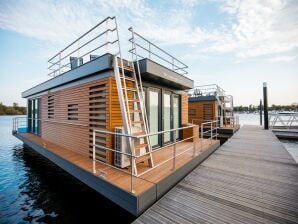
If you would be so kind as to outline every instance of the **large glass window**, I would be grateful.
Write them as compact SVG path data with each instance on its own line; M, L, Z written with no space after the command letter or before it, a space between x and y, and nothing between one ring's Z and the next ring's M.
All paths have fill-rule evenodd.
M164 93L163 96L163 130L170 130L171 128L171 94L169 93ZM171 133L169 132L165 133L164 132L164 137L163 142L166 143L170 142L171 140Z
M175 128L179 128L181 123L181 112L180 108L181 104L180 100L180 96L169 91L162 90L157 88L150 87L146 89L146 98L145 96L148 119L150 133L155 133L160 131L169 130ZM150 136L150 140L152 147L163 146L173 141L173 132L168 132L158 135ZM180 138L181 133L178 130L176 133L176 139Z
M150 89L149 92L148 100L149 114L149 123L150 133L154 133L159 131L159 122L160 114L159 105L160 105L159 101L160 91L158 90L154 90ZM159 136L157 135L152 135L154 136L150 136L150 140L151 144L153 147L159 145Z

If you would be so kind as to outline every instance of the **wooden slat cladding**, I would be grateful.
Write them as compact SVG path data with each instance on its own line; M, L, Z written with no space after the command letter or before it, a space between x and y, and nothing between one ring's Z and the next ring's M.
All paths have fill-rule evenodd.
M203 102L189 102L188 105L188 118L190 123L192 123L194 119L194 123L200 125L204 120L205 122L208 120L215 120L217 115L217 105L218 105L216 101L207 101Z
M89 103L89 151L90 157L92 157L93 143L93 130L105 130L109 129L107 121L108 117L107 114L109 110L108 99L107 95L108 89L108 85L109 81L108 81L101 83L97 83L89 87L88 93L89 93L88 101ZM104 162L111 163L110 159L111 155L111 152L104 149L100 147L96 147L96 158ZM104 134L98 134L98 132L95 136L95 141L96 145L106 147L108 146L108 136Z
M47 140L55 143L64 147L82 154L88 157L92 156L92 139L93 129L98 129L102 128L106 130L109 118L108 113L107 90L109 82L108 78L90 82L54 92L50 92L42 97L42 137ZM102 156L103 152L98 149L97 157L100 153L102 161L106 161L105 156ZM101 136L101 143L108 140ZM51 113L49 118L49 108Z
M54 117L55 111L54 113L55 107L55 99L54 95L49 95L47 98L47 118L49 119L53 119Z
M187 93L183 94L181 96L181 123L184 124L188 123L188 97Z
M123 127L122 117L116 82L114 77L109 77L53 92L50 92L42 97L42 137L47 140L84 155L90 158L92 157L93 143L93 130L105 130L114 132L115 127ZM99 147L96 148L96 158L104 162L111 164L113 163L113 152L103 149L106 148L114 148L114 136L97 132L95 136L96 143ZM181 121L183 125L188 122L188 99L186 94L181 95L181 106L182 114ZM54 108L50 118L48 113L49 105L50 101L50 108ZM127 87L132 88L132 82L127 80ZM133 99L133 91L127 98ZM130 104L131 111L133 108L133 101Z

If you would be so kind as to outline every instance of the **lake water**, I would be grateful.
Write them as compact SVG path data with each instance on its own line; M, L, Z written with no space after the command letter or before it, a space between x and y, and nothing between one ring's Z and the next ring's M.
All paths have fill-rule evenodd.
M74 178L55 165L32 150L24 149L21 142L11 135L12 121L12 116L0 116L0 223L35 223L39 222L44 223L89 223L88 220L98 220L98 224L104 218L108 218L111 223L119 223L119 219L123 223L130 223L135 218L127 212ZM240 124L252 124L259 125L259 115L244 114L240 114ZM298 141L282 141L292 155L298 160Z
M94 223L96 219L98 224L104 218L108 218L111 223L115 223L119 220L123 223L129 223L133 221L134 217L124 210L102 196L71 176L55 165L32 150L24 149L21 142L11 135L12 123L12 116L0 116L0 223L65 223Z

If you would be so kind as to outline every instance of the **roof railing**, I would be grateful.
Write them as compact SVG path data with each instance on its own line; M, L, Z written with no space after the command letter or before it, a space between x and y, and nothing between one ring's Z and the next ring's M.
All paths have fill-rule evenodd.
M194 87L193 89L189 91L189 95L190 97L207 96L225 96L225 91L220 87L216 84L210 84L206 85L203 85Z
M49 65L48 68L49 72L48 75L54 77L62 74L70 70L80 66L99 57L106 53L118 54L117 53L118 48L113 45L119 42L117 34L116 35L117 30L116 17L107 17L95 26L82 35L63 49L61 50L48 60Z
M138 57L142 58L140 59L148 58L161 64L168 68L173 70L178 73L182 75L187 75L188 73L187 68L188 70L188 66L184 63L167 52L151 42L150 41L134 31L133 30L131 26L128 30L132 32L134 37L130 38L129 40L132 44L132 48L128 51ZM138 47L141 51L136 52L134 47Z

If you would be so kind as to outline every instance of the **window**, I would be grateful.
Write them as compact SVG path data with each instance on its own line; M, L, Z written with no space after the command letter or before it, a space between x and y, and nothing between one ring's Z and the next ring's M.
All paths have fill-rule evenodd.
M68 104L67 111L68 109L68 120L78 120L78 104Z

